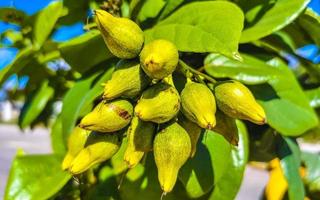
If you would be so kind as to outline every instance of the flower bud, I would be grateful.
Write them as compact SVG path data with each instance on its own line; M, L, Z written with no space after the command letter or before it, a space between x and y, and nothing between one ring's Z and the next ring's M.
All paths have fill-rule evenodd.
M67 144L68 150L67 154L66 154L62 163L62 169L65 170L69 168L71 164L74 159L78 154L84 147L88 137L90 133L90 131L77 127L75 127L69 137L68 140Z
M72 174L78 174L82 173L87 170L94 165L105 161L109 159L119 150L121 143L117 134L104 134L93 132L89 135L86 145L84 149L82 149L76 157L71 164L70 169L69 169Z
M149 122L141 121L138 117L134 117L132 120L127 132L128 142L126 150L124 155L124 159L130 168L134 167L139 163L143 156L145 152L151 151L152 149L154 132L156 127L153 123Z
M129 124L132 118L133 112L133 107L129 101L119 99L121 100L117 100L110 102L106 102L102 101L88 114L82 119L79 125L82 128L93 131L102 132L112 132L117 131L123 128Z
M254 97L248 88L239 82L235 81L227 81L222 83L215 86L215 95L219 109L229 116L234 118L248 120L254 123L261 125L266 123L266 116L264 110L256 101Z
M117 57L125 59L129 59L134 58L138 56L141 50L144 40L143 32L138 25L131 20L126 18L115 17L103 10L95 10L95 20L99 29L108 48L111 52L113 54Z
M181 97L182 113L190 120L198 124L201 128L212 129L216 124L216 120L215 116L216 110L216 105L215 98L213 94L210 89L203 84L192 82L186 84L185 88L181 91Z
M150 43L145 45L141 52L140 57L140 62L143 69L148 76L154 79L162 79L173 73L178 63L179 57L178 51L174 44L166 40L160 39L156 40L155 40Z
M142 95L135 108L135 113L141 120L145 121L149 121L157 123L162 123L166 122L170 120L177 115L180 108L180 97L176 89L168 84L163 83L159 83L145 90Z
M177 123L171 123L157 134L154 141L154 157L158 171L158 178L162 189L164 193L171 192L176 182L179 170L185 163L188 159L190 155L191 149L191 143L190 138L187 132Z
M112 77L105 85L103 99L110 100L121 96L128 98L134 98L141 93L143 89L147 87L151 81L147 75L143 71L140 66L139 62L125 60L121 60L117 65L115 70L112 75Z

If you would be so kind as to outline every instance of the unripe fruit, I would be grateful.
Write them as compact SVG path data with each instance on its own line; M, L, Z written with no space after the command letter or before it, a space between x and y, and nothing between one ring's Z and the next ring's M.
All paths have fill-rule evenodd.
M186 130L190 137L191 141L191 151L190 156L191 158L194 157L195 154L197 149L197 145L199 138L201 134L202 129L196 124L189 120L184 116L181 114L179 114L178 121L179 125L180 125Z
M115 17L103 10L95 10L95 20L98 27L108 48L111 52L113 54L117 57L125 59L129 59L134 58L138 56L141 50L144 40L143 32L138 25L131 20L126 18Z
M166 193L172 191L173 188L176 182L178 173L180 169L185 163L190 156L191 148L191 143L190 138L187 132L177 123L172 123L158 133L157 134L154 141L154 157L158 171L158 177L162 190Z
M217 102L219 109L229 116L234 118L248 120L252 122L260 125L266 123L266 117L265 113L263 109L256 101L254 97L248 88L239 82L235 81L228 81L222 83L215 86L215 94Z
M134 117L131 122L131 124L127 132L128 142L126 150L124 155L124 159L127 163L130 169L134 167L139 163L143 156L145 152L151 151L152 150L154 131L155 133L155 127L154 123L141 121L138 117Z
M140 94L149 84L151 81L147 75L143 71L138 62L125 60L121 60L117 65L116 70L113 72L112 77L105 85L103 99L110 100L122 96L122 97L133 98Z
M74 159L78 154L84 147L88 137L90 133L90 131L77 127L75 127L70 135L68 139L67 148L68 146L68 151L64 158L63 162L62 163L62 169L65 170L69 168L71 164Z
M236 125L235 119L229 117L222 112L218 110L216 113L216 117L217 123L213 130L214 131L220 134L230 143L237 146L239 141L238 130L238 129Z
M181 91L181 97L182 113L190 120L198 124L201 128L212 129L216 124L216 120L215 116L216 110L216 105L215 98L212 92L205 85L198 83L192 82L186 84L185 88Z
M178 51L175 45L167 40L159 39L155 40L150 43L145 45L141 52L140 57L140 62L143 69L148 76L154 79L162 79L171 74L172 74L176 67L178 63L179 57Z
M180 98L178 93L176 89L168 84L163 83L159 83L145 90L142 95L135 108L135 114L141 119L145 121L151 121L157 123L163 123L168 121L172 119L178 112L180 108Z
M106 102L102 101L88 114L82 119L79 125L82 128L93 131L102 132L112 132L117 131L123 128L129 124L131 120L133 113L133 107L129 101L119 99L121 100L115 100L111 102Z
M121 143L117 134L104 134L92 132L89 136L85 148L81 150L71 164L70 171L73 174L79 174L87 170L91 167L98 163L104 162L105 161L109 159L119 150Z

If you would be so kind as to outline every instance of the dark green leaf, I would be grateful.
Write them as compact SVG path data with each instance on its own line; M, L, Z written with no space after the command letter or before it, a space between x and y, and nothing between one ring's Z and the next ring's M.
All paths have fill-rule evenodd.
M67 137L71 132L75 125L80 114L85 110L85 111L89 109L95 99L102 93L103 89L104 88L100 85L110 78L113 71L113 65L111 62L105 73L100 77L101 72L99 71L88 77L82 79L77 82L73 87L73 88L68 91L63 100L63 106L61 114L62 124L62 128L64 137Z
M295 142L289 138L285 137L283 138L279 137L279 140L277 146L277 153L279 157L281 160L281 166L284 173L284 175L288 183L288 187L289 199L292 200L300 200L304 199L305 195L304 186L301 178L299 173L300 163L301 165L300 154L300 150L296 142Z
M61 166L61 158L57 156L51 154L49 155L35 155L17 156L13 161L8 180L6 188L5 195L4 199L9 200L23 199L24 200L39 200L48 199L60 190L67 182L71 177L67 172L62 171Z
M54 93L54 89L50 86L48 85L50 81L47 80L43 81L40 87L31 97L25 104L19 117L19 123L18 121L19 126L23 129L30 125L39 115L43 110L50 99L53 97Z
M246 164L247 164L249 151L248 140L248 134L245 125L240 121L236 121L237 125L239 134L239 143L238 147L234 147L231 151L231 155L229 154L231 158L229 164L226 168L225 172L219 181L217 182L209 199L212 200L228 200L235 199L237 193L240 188Z
M231 146L220 134L207 130L203 136L201 142L199 141L197 147L197 151L194 158L189 159L185 165L181 169L179 173L179 179L183 184L189 197L192 198L197 198L202 196L207 193L212 189L214 184L218 183L223 175L225 173L231 157L229 157L231 150Z
M188 4L182 7L167 18L152 28L145 31L146 43L147 43L155 39L163 38L172 41L180 51L187 52L217 52L230 57L234 57L238 56L238 43L243 25L243 13L235 4L224 1L215 1L213 2L197 2Z
M268 3L264 6L268 7L267 9L259 8L261 12L257 12L254 21L257 21L252 25L244 29L241 36L240 42L245 43L257 40L270 34L276 31L281 29L295 20L298 16L304 9L306 7L310 0L296 0L292 1L284 0L278 0L273 4ZM256 1L259 2L255 7L257 8L262 6L260 1Z
M15 9L16 8L12 8L6 7L8 8L3 7L1 8L0 9L0 19L5 22L8 22L18 24L22 24L23 22L23 20L27 18L27 16L23 11Z
M36 18L34 23L33 32L34 43L39 47L41 47L48 37L52 31L58 19L62 13L63 7L63 2L61 1L54 1L51 3L37 14Z
M235 79L247 84L261 84L251 87L250 87L255 96L262 105L266 112L268 124L284 135L293 136L297 136L314 127L318 124L318 120L314 110L310 107L308 99L302 90L294 75L288 67L278 60L274 60L268 64L254 57L242 55L245 61L241 62L233 60L215 54L209 56L206 60L206 72L214 77Z
M314 108L316 108L320 107L320 87L319 87L315 89L308 90L305 92L310 101L310 106Z
M19 51L19 52L13 61L9 64L0 70L0 83L1 84L11 75L18 72L29 63L32 58L32 55L33 51L32 47L28 47L26 48Z
M308 15L301 15L299 18L299 22L300 26L304 29L318 46L320 45L320 21L317 21L317 19L312 17Z
M86 33L80 36L63 43L58 46L60 50L63 58L69 63L72 68L82 73L86 71L92 67L112 57L113 56L108 49L105 44L98 30L94 30Z

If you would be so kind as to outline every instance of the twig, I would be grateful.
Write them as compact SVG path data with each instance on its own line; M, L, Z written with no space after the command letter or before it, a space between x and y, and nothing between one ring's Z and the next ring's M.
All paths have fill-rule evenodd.
M216 83L218 82L213 78L193 68L186 64L184 61L180 60L179 61L180 66L184 69L182 70L185 70L191 72L193 74L203 77L210 82L215 84Z

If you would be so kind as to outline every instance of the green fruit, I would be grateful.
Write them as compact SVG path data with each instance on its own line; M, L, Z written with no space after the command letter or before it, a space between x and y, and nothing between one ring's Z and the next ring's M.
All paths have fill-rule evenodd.
M212 129L216 124L215 114L216 112L216 104L214 96L208 87L203 84L192 82L186 84L185 88L181 91L181 97L182 113L190 120L198 124L201 128Z
M88 137L90 133L90 131L77 127L75 127L69 137L68 140L67 144L68 150L67 154L66 154L62 163L62 169L65 170L69 168L71 164L74 159L78 154L84 147Z
M109 159L119 150L121 143L121 142L118 135L116 134L104 134L93 132L89 135L85 148L80 151L71 164L71 166L68 170L73 174L78 174L82 173L87 170L94 165L105 161Z
M138 56L144 43L144 39L143 32L138 25L131 20L126 18L115 17L103 10L95 10L95 20L98 27L102 35L105 42L111 53L120 58L127 59L134 58Z
M125 60L121 60L117 65L115 70L112 75L112 77L105 85L103 99L110 100L121 96L129 98L134 98L142 92L151 82L147 75L143 71L140 66L139 62Z
M221 111L217 111L216 114L217 123L213 130L214 131L220 134L230 143L237 146L239 141L238 130L238 129L236 125L235 119L229 117L222 112Z
M190 138L187 132L177 123L172 123L158 133L155 138L154 143L154 156L157 168L158 168L158 177L162 190L166 193L172 191L173 188L176 182L179 170L189 158L191 150L191 143Z
M120 100L116 100L107 103L103 101L98 104L93 110L82 119L79 125L82 128L93 131L102 132L112 132L117 131L123 128L129 124L131 120L133 113L133 108L130 102L126 100Z
M227 81L220 84L216 85L214 89L218 107L222 111L227 115L234 118L248 120L252 122L260 125L266 123L266 117L265 113L263 109L256 101L254 97L248 88L239 82L235 81Z
M130 169L134 167L139 163L143 156L145 152L151 151L152 149L153 141L153 137L155 129L155 125L153 124L154 123L141 121L138 117L134 117L131 122L131 124L127 132L128 142L128 144L124 155L124 159L127 163Z
M191 151L190 156L191 158L194 157L195 154L197 149L197 144L202 131L201 127L200 127L196 124L189 120L184 116L181 114L179 114L178 121L179 125L180 125L186 130L190 137L191 141Z
M151 121L157 123L163 123L168 121L172 119L178 112L180 108L180 98L178 93L175 88L167 84L163 83L159 83L144 91L135 108L135 114L141 119L145 121Z
M150 43L145 45L141 52L140 57L140 62L143 69L147 75L154 79L162 79L171 74L172 74L176 67L178 63L179 57L178 51L175 45L167 40L159 39L155 40Z

